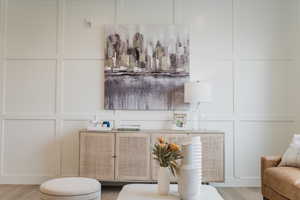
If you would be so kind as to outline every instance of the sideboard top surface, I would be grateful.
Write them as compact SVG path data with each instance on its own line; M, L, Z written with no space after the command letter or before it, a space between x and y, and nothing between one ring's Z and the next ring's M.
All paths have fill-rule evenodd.
M152 129L144 129L137 131L119 131L115 129L114 129L110 131L104 131L106 130L100 131L101 130L97 131L84 129L82 129L81 128L80 133L140 133L159 134L224 134L224 132L216 130L181 130L163 129L156 129L158 130Z

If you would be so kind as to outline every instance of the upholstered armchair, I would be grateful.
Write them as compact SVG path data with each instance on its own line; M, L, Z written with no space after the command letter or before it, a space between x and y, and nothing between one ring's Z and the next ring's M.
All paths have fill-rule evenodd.
M262 190L262 194L265 200L300 200L300 169L292 167L278 167L282 157L276 156L270 157L261 157L261 170Z

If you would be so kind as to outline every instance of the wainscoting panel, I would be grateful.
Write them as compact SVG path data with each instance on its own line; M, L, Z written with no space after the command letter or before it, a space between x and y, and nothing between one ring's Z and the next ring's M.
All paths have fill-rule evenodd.
M191 64L191 79L194 80L206 80L206 79L210 80L213 88L212 101L211 103L201 103L200 108L201 112L217 115L232 115L234 111L234 90L233 83L234 85L233 68L233 63L230 61L202 61L202 62Z
M4 145L4 121L1 115L0 116L1 116L0 119L0 177L3 176L3 165L4 165L3 161Z
M3 84L4 80L2 79L4 79L3 72L4 72L3 61L0 56L0 114L2 114L4 105L3 104L3 99L4 95L3 92L4 94L3 88Z
M103 69L104 47L103 24L190 24L191 80L211 79L214 87L213 100L210 104L201 104L200 111L205 114L200 123L201 128L225 131L226 183L220 185L259 185L259 156L281 153L289 143L292 133L299 129L299 110L297 110L298 78L291 75L298 74L296 69L291 70L291 66L298 67L299 61L293 51L297 44L295 37L300 31L299 17L295 16L295 8L299 11L300 7L296 0L199 0L82 0L0 0L0 121L3 120L2 135L0 139L0 183L36 184L53 176L72 176L78 173L78 131L87 126L87 121L92 119L113 120L118 125L124 123L141 124L142 129L169 129L172 124L173 111L103 111L104 82Z
M55 111L55 97L56 65L56 61L40 60L11 60L7 62L6 77L6 98L5 100L6 104L5 109L7 113L42 113L53 114Z
M59 160L58 147L56 140L55 125L55 120L5 120L4 127L5 132L3 136L4 142L2 163L4 176L56 176L59 172L59 166L57 165Z
M288 115L288 97L289 87L288 81L289 79L288 74L290 67L293 63L289 62L269 61L264 61L248 62L240 62L238 70L239 82L238 90L239 94L239 111L244 114L253 115Z
M297 62L297 60L293 62L290 66L289 70L288 79L289 94L288 98L289 98L288 104L289 113L294 116L294 118L298 116L300 119L300 97L299 86L300 62L300 58ZM299 18L299 32L300 30L300 17ZM297 39L298 43L300 44L300 38ZM300 51L300 46L299 48L299 53ZM299 4L300 6L300 2L299 0ZM300 16L300 12L299 15Z
M119 124L125 124L132 125L139 124L141 127L141 129L168 129L172 128L172 121L168 120L135 120L121 120L116 122Z
M7 3L7 54L8 57L55 57L57 49L56 43L57 37L57 14L58 0L53 0L49 1L45 0L28 0L24 1L20 0L8 0Z
M0 63L1 63L3 56L4 45L3 44L4 40L3 35L4 37L4 9L5 11L3 1L1 0L0 3L0 12L1 10L0 15Z
M61 146L61 175L64 176L78 176L79 174L79 130L87 127L88 122L83 120L81 121L63 121L63 126L62 130L63 130L60 138Z
M65 113L74 113L95 112L103 109L104 103L104 80L103 61L89 60L71 60L64 62L63 73L64 80L63 81L63 101L64 99L63 109Z
M3 89L4 77L4 51L5 47L4 42L5 38L4 37L5 25L4 20L5 22L5 14L4 1L2 0L0 0L0 114L2 114L4 106L3 103L4 93Z
M260 175L260 157L264 155L281 155L285 151L289 144L292 138L293 133L291 129L291 124L286 122L258 122L244 121L240 122L239 133L235 135L235 173L236 177L243 179L259 179Z
M164 120L170 120L173 116L173 112L171 111L124 111L118 110L120 111L115 111L115 115L117 116L119 120L143 120L147 121Z
M237 35L238 51L240 58L247 59L280 59L295 58L295 47L294 43L296 38L296 34L297 12L299 12L298 7L297 0L290 0L286 1L276 0L263 0L265 1L257 0L249 1L241 0L237 0L236 9L237 7Z
M65 0L65 29L64 36L65 56L68 58L104 58L104 51L103 47L104 43L104 33L103 24L113 24L115 20L115 0ZM90 21L91 25L88 24Z
M119 13L117 14L118 18L117 19L117 23L122 24L172 24L174 19L174 13L173 0L163 0L165 1L157 0L150 0L152 1L144 0L131 0L130 3L126 0L117 0L119 4L117 4Z
M220 1L216 0L189 0L188 2L181 0L180 6L179 10L181 17L177 23L182 23L190 25L191 29L191 46L190 50L191 54L191 63L198 63L203 60L212 59L232 59L232 40L233 42L232 27L233 24L232 19L232 0L224 0Z

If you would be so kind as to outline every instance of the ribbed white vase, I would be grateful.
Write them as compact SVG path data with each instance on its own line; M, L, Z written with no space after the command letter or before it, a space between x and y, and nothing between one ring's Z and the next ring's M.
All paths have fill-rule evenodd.
M169 194L170 184L170 171L168 167L161 167L159 168L158 177L158 193L161 195L167 195Z
M190 141L182 145L182 151L183 157L179 172L178 187L179 193L182 200L194 200L199 199L199 193L202 182L202 149L201 140L199 136L194 137L190 138Z

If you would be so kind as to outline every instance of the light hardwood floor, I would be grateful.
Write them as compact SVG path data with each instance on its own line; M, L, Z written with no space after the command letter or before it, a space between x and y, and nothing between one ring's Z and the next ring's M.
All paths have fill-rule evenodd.
M39 191L38 186L34 185L35 186L27 185L0 185L0 200L39 200ZM229 188L217 188L220 193L224 198L224 200L262 200L262 198L260 194L260 188L233 188L227 187ZM116 200L119 192L121 189L121 187L107 187L107 186L102 188L102 200Z

